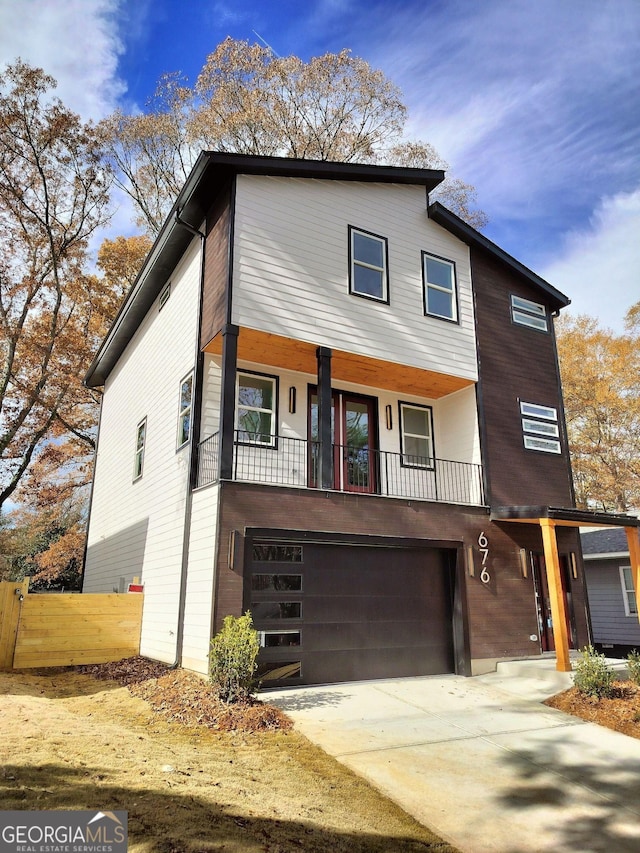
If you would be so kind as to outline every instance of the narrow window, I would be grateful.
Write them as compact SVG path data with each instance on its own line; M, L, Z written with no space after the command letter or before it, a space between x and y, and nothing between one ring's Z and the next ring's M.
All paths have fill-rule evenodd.
M555 408L520 401L520 410L524 445L525 449L557 454L561 454L561 446L559 440L558 416Z
M401 462L403 466L427 468L433 468L434 461L432 417L432 411L430 407L404 403L400 402L401 446Z
M547 312L545 306L531 301L515 295L511 295L511 314L513 322L522 325L541 331L548 332L548 327Z
M180 385L179 415L178 420L178 439L177 437L178 448L182 447L188 443L190 437L192 408L193 374L191 374L183 380Z
M386 238L355 229L349 226L350 250L350 293L388 303L388 254Z
M630 566L619 566L625 613L626 616L637 616L637 605L631 568Z
M134 481L142 477L143 469L144 453L146 437L146 429L147 421L146 416L138 425L136 429L136 445L134 463Z
M455 265L453 262L422 252L423 267L424 308L427 315L456 322L458 321Z
M239 442L275 446L276 434L276 415L277 381L276 377L249 373L239 373L237 380L237 393L236 422Z
M168 283L161 293L159 298L158 305L158 309L160 312L168 300L170 296L171 292L171 283Z

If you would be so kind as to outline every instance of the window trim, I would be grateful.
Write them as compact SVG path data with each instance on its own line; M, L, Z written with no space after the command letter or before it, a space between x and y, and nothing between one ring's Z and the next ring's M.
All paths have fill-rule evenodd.
M423 307L424 315L433 318L458 325L460 325L458 288L456 262L433 253L422 250L421 255L422 276L423 290ZM450 266L452 271L452 292L433 283L429 283L427 277L427 259L432 259ZM428 306L428 291L429 287L437 290L441 292L451 293L451 301L453 316L450 317L429 311Z
M623 601L625 612L625 616L637 618L638 615L635 597L635 591L633 585L633 578L631 575L631 588L627 587L625 576L625 569L628 569L631 574L632 570L631 565L619 565L619 573L623 596ZM633 599L633 608L632 610L631 603Z
M559 430L557 422L538 420L539 421L523 416L522 421L523 432L548 438L559 438Z
M516 294L511 294L510 298L511 318L513 323L537 331L548 334L549 332L549 324L547 308L544 304L534 302Z
M348 229L349 286L349 294L383 304L390 304L389 269L388 238L349 224ZM383 260L384 266L380 268L357 260L354 255L354 234L359 234L368 238L377 240L383 244ZM382 273L382 285L383 295L380 297L360 292L355 289L355 264L366 268L376 270Z
M400 463L402 468L411 468L419 470L435 470L435 443L433 413L433 407L428 405L399 400L398 403L399 416L400 454ZM431 454L428 458L430 463L426 465L405 462L405 456L411 456L404 450L405 437L404 418L403 411L404 407L427 411L430 433L429 437L430 441ZM415 436L410 433L410 437L426 438L424 436Z
M177 432L177 450L180 450L189 444L192 433L193 402L194 386L194 371L192 370L179 382L179 406ZM191 391L188 405L181 409L182 401L182 388L189 380L191 383ZM187 414L189 417L189 427L186 439L180 444L180 437L182 433L182 422Z
M235 406L234 420L235 426L237 444L268 449L277 449L278 445L278 428L279 420L278 413L279 391L279 376L275 375L267 374L261 372L237 368L236 373ZM240 379L240 375L255 376L272 380L273 384L273 410L255 408L256 411L271 411L271 425L270 442L266 443L258 441L252 441L240 440L238 436L241 431L238 420Z
M540 452L550 453L558 455L562 453L560 442L558 440L545 438L540 436L528 435L526 434L523 436L525 449Z
M134 466L133 479L133 483L141 479L143 475L147 433L147 415L139 421L136 427L135 440ZM140 438L142 439L140 443Z
M520 401L520 412L522 416L527 416L536 419L551 421L557 423L558 421L558 416L557 409L537 404L529 403L524 401Z
M526 402L519 399L519 409L521 417L521 425L523 436L523 442L525 450L562 455L558 417L558 412L557 408Z

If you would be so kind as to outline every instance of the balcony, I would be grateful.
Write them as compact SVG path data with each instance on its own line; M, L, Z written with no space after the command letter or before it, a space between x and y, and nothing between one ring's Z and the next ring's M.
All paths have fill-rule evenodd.
M433 501L480 506L484 504L482 468L477 464L403 455L399 453L333 445L331 477L334 489L338 491L426 501ZM304 488L317 488L319 444L304 439L279 436L255 436L261 441L246 443L247 434L235 432L232 480ZM219 433L214 433L199 444L197 486L201 487L217 482L219 467Z

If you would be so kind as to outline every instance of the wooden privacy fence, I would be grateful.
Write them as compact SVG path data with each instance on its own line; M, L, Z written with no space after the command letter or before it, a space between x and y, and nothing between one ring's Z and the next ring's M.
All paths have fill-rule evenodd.
M139 654L143 599L141 593L113 594L29 594L27 580L20 582L0 582L0 669L45 667L108 662Z

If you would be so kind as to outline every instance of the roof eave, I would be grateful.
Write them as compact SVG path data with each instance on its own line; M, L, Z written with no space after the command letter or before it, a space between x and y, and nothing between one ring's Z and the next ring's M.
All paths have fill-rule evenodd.
M84 382L88 387L97 387L104 384L108 376L191 240L194 236L176 222L176 213L196 228L201 223L212 200L211 186L223 186L225 181L238 174L406 184L424 186L428 194L444 180L444 171L413 168L258 156L216 152L201 152L153 246L86 374Z
M429 205L428 212L431 219L469 245L485 252L507 267L513 272L527 280L527 282L542 290L555 309L559 310L569 305L571 301L567 296L555 288L545 280L498 246L440 203L436 201Z

